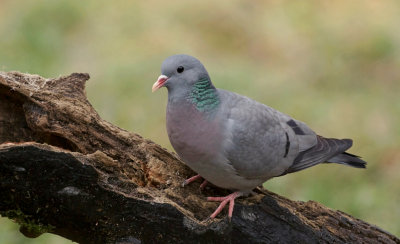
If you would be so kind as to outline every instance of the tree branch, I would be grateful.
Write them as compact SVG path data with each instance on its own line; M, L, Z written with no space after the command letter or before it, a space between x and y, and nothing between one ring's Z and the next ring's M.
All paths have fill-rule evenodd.
M329 209L315 202L300 202L292 201L265 190L259 190L256 196L240 199L236 203L231 223L225 218L214 220L207 219L219 203L205 201L205 195L227 194L225 190L215 188L207 189L204 195L199 192L197 182L182 189L181 184L184 179L194 174L172 154L158 145L137 135L119 128L101 119L86 98L84 89L88 74L74 74L53 79L46 79L39 76L14 72L0 73L0 214L19 222L23 234L30 237L36 237L45 232L50 232L81 243L151 243L155 242L176 243L219 243L223 242L234 243L318 243L322 242L333 243L400 243L398 238L376 227L342 212Z

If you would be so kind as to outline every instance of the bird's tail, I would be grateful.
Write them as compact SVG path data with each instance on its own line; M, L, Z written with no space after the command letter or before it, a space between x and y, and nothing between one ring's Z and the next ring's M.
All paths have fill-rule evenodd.
M357 168L366 168L366 166L367 162L363 161L359 156L355 155L345 152L342 153L337 155L326 161L329 163L336 163L345 165Z

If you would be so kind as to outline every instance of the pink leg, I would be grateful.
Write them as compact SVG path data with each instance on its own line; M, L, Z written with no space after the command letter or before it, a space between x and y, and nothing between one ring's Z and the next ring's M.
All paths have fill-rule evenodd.
M205 179L201 185L200 184L200 189L203 190L207 184L209 182L206 180Z
M221 201L220 205L219 206L210 217L211 218L215 218L222 210L229 201L229 207L228 216L230 220L232 217L233 210L234 206L234 201L236 198L241 196L243 194L240 192L236 192L224 197L208 197L207 200L210 201Z
M187 185L192 182L198 179L203 178L199 175L200 174L196 175L190 178L185 180L182 184L183 188L186 184Z

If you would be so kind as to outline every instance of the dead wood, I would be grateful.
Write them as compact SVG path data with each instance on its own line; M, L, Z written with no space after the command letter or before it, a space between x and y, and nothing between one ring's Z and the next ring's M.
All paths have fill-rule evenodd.
M101 119L86 98L84 88L89 74L74 74L53 79L46 79L39 76L14 72L0 72L0 214L13 219L20 224L22 233L33 238L44 232L50 232L80 243L288 243L400 243L398 238L376 227L342 212L327 208L313 201L305 202L293 201L267 191L258 190L258 195L238 200L231 223L226 218L206 220L219 203L205 201L205 196L225 194L225 190L210 187L204 194L198 191L200 181L182 189L181 181L194 174L172 154L158 145L134 133L128 132Z

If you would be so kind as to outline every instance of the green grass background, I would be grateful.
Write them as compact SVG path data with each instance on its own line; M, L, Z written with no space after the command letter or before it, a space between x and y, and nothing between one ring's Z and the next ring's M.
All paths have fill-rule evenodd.
M209 1L164 1L44 0L31 0L21 1L1 0L0 5L0 70L34 73L47 77L55 77L75 72L87 72L92 76L87 85L87 94L90 101L103 118L127 130L138 133L172 150L167 137L165 125L166 88L152 95L150 88L160 74L160 63L170 54L185 53L198 57L206 66L216 86L243 94L271 106L305 122L318 133L327 137L354 138L354 145L350 152L360 155L369 163L366 171L335 165L322 165L294 174L271 180L265 184L266 188L295 200L314 200L334 209L339 209L376 225L396 235L400 235L400 65L400 2L395 0L379 1L370 0L338 1L241 1L235 0ZM62 238L47 233L36 239L28 239L19 234L17 225L4 218L0 218L0 243L71 243Z

